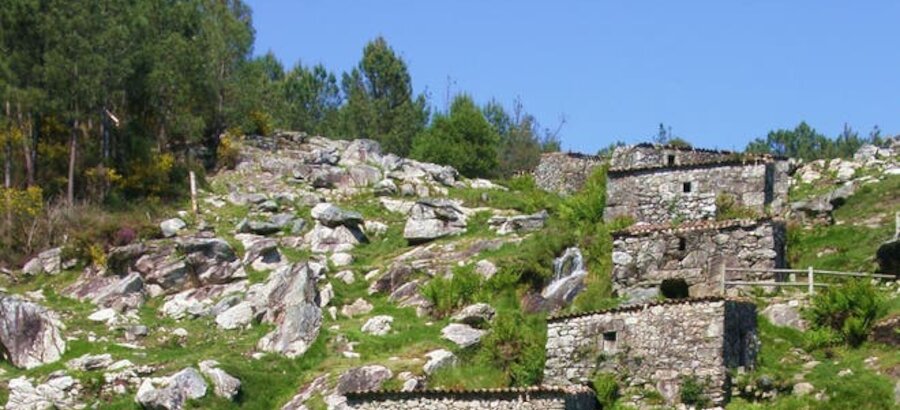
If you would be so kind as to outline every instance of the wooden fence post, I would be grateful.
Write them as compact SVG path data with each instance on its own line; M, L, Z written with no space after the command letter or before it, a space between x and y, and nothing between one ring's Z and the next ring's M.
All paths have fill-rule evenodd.
M192 210L195 215L198 213L197 192L196 185L196 177L194 171L189 171L190 183L190 188L191 196Z
M808 292L810 296L814 294L814 271L812 266L808 266Z

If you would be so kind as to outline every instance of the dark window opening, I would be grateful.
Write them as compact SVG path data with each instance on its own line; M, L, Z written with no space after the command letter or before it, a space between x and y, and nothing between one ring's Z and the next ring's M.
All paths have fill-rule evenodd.
M684 279L664 279L660 286L660 292L666 299L681 299L689 297L689 287L687 283Z
M684 182L683 185L683 192L685 193L689 193L692 191L692 187L691 182Z
M668 155L667 158L667 165L670 166L674 166L675 164L675 155Z
M686 239L684 238L679 238L679 242L678 247L679 251L686 251Z
M617 336L616 332L612 331L614 332L605 332L603 333L603 337L604 341L613 342L617 341Z

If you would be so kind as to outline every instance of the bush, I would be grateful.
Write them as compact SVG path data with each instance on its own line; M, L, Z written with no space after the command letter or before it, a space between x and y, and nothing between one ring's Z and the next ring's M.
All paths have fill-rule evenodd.
M861 279L849 281L841 286L832 286L820 292L813 297L807 313L809 319L816 327L832 329L844 342L856 347L865 341L875 321L884 315L888 309L885 297L867 280Z
M603 165L596 170L589 176L581 190L568 198L560 205L560 216L568 223L576 227L589 225L603 222L603 214L606 202L606 173L609 165Z
M227 132L220 137L219 144L216 151L217 157L217 165L219 168L234 169L240 160L240 150L236 141L238 138L233 136L231 132Z
M597 400L601 405L602 408L608 408L613 406L619 397L619 386L615 375L610 373L597 373L592 381L592 387L595 392Z
M474 265L469 265L462 267L455 268L451 278L436 277L431 280L423 287L422 292L426 299L430 301L432 305L436 316L441 317L445 316L451 313L455 310L471 303L475 301L482 286L483 280L481 276L474 272Z
M705 383L700 381L694 376L690 376L683 379L681 384L680 397L681 402L687 405L691 405L703 408L709 404L710 400L705 394Z
M738 205L736 200L733 195L722 193L716 197L716 220L745 219L756 219L760 216L759 213L749 208Z
M491 330L483 339L477 357L483 363L501 369L508 375L510 384L516 386L527 386L537 384L542 378L545 359L546 327L541 319L535 316L526 316L517 310L506 312L499 312L494 319Z
M817 328L811 329L803 333L803 346L806 351L811 351L836 345L842 341L842 337L829 327L824 327L822 328Z

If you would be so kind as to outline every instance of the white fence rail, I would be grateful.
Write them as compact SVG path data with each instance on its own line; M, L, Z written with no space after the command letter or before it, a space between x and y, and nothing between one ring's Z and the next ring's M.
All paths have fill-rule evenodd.
M863 277L879 279L896 279L896 275L879 274L860 272L849 272L822 270L817 270L812 267L805 269L782 269L778 268L770 269L736 268L730 268L726 267L722 272L721 279L721 290L724 295L727 286L774 286L781 287L802 286L807 288L807 292L811 295L815 293L815 287L826 287L831 285L826 283L816 283L815 279L816 275L825 276L852 277ZM729 272L752 273L766 273L789 274L790 280L783 282L739 281L741 280L731 281L727 280L727 275ZM806 281L801 282L796 279L797 274L806 275Z

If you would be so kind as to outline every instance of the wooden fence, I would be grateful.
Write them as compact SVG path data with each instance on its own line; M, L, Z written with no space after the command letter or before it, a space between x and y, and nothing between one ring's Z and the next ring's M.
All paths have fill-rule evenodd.
M860 277L880 279L896 279L896 275L879 274L860 272L848 272L821 270L817 270L812 267L805 269L764 269L742 268L730 268L726 267L722 272L721 279L721 290L724 295L727 286L767 286L790 287L806 287L809 294L811 295L815 293L815 287L826 287L831 285L829 284L815 281L816 275L825 276L850 277ZM787 274L789 278L788 281L762 282L758 281L729 281L726 277L728 272L753 273L764 273ZM806 275L806 281L797 281L797 275Z

